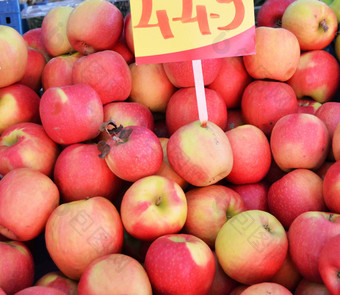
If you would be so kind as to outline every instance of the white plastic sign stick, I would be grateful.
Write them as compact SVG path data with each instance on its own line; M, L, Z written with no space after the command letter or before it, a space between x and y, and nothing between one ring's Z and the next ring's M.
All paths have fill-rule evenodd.
M193 71L194 77L196 94L198 109L199 118L202 127L207 127L208 115L206 101L205 90L203 76L202 65L201 60L192 60Z

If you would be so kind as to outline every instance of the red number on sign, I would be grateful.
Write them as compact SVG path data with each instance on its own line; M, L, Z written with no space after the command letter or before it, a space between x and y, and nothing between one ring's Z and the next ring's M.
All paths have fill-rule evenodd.
M218 27L219 30L232 30L238 28L242 23L244 19L245 15L245 8L242 0L215 0L219 3L229 3L233 2L235 6L235 14L234 18L231 23L223 27Z

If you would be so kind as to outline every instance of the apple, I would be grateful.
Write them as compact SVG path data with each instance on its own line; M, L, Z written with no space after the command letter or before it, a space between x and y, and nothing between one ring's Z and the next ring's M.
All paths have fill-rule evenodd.
M318 267L318 263L321 251L325 244L334 236L340 233L340 215L328 212L314 211L308 211L310 212L305 212L296 217L290 226L288 231L289 251L292 260L300 274L306 279L313 282L321 283L322 281Z
M59 87L72 85L72 71L74 63L83 55L76 53L67 55L61 55L50 59L45 66L43 70L41 78L42 86L45 92L48 88L55 87Z
M280 168L285 171L288 171L295 168L316 169L320 167L326 159L329 152L330 144L330 137L326 125L317 117L311 114L299 113L289 114L278 120L273 129L271 135L270 142L272 154L275 161Z
M297 98L309 97L318 102L323 103L332 100L335 96L339 88L340 74L340 67L338 62L334 56L324 50L312 50L307 52L302 53L300 59L298 67L294 74L287 82L295 91ZM322 2L316 1L320 3Z
M0 286L0 295L7 295L3 290Z
M1 69L0 74L0 88L6 87L19 81L22 79L25 73L27 64L28 56L28 51L26 43L22 36L13 28L9 26L4 25L0 25L0 50L3 58L1 59L0 64Z
M163 176L176 182L180 187L184 189L187 185L187 182L175 172L169 163L167 153L167 145L169 140L168 138L160 137L159 139L162 147L163 153L163 159L162 164L160 168L155 174L156 175Z
M199 295L207 294L212 285L215 274L215 261L213 253L206 243L200 239L192 235L184 234L172 234L162 236L155 240L150 246L147 252L144 265L152 286L156 294L174 294Z
M127 64L130 64L134 62L135 60L135 58L134 53L132 53L128 46L126 41L125 38L124 32L123 31L119 39L116 43L116 44L110 49L118 53L123 57Z
M68 294L60 290L54 288L42 286L33 286L24 289L16 293L15 295L66 295Z
M46 62L48 62L51 57L48 53L48 52L43 42L42 37L42 28L40 27L36 28L30 29L29 30L25 32L22 36L26 43L28 47L33 48L41 52L45 58Z
M271 162L271 154L269 142L264 133L257 127L246 123L245 125L239 126L226 132L228 138L231 146L233 157L233 166L230 173L227 175L226 179L233 184L242 184L255 183L260 181L265 177L269 170Z
M4 175L17 168L21 168L25 167L37 170L49 176L51 175L57 158L59 153L59 148L46 133L41 125L39 124L28 122L23 122L11 126L2 133L0 137L0 174Z
M239 56L229 57L222 58L222 65L218 75L212 83L207 86L211 89L219 93L224 100L228 108L235 108L240 107L241 103L242 94L247 85L252 81L252 77L248 73L245 68L243 61L243 58Z
M340 124L339 122L336 128L335 128L332 140L332 147L334 158L336 161L340 160Z
M304 113L309 114L316 115L317 110L322 106L322 104L312 99L306 98L301 98L299 99L298 100L298 113Z
M126 62L120 54L111 50L103 50L105 51L98 52L85 56L80 57L74 64L72 74L72 80L73 84L86 84L92 87L98 94L103 104L115 101L123 101L127 99L130 93L132 81L131 78L131 73ZM101 1L108 2L104 0L86 0L89 1Z
M282 27L294 33L298 40L302 51L315 50L322 49L328 46L333 40L336 34L338 24L336 15L330 7L321 1L315 0L296 0L287 7L282 16Z
M241 197L244 202L245 206L248 210L257 210L268 211L267 198L269 186L266 182L262 181L260 181L260 182L248 184L231 185L230 188L237 192Z
M48 11L44 17L41 26L42 29L41 34L42 41L49 55L53 57L73 52L74 50L71 45L68 39L67 32L67 25L69 17L74 8L67 6L57 6Z
M67 24L67 36L70 43L74 49L82 54L87 55L95 52L112 48L119 39L123 29L124 21L121 11L111 2L103 0L86 0L76 6L69 17Z
M149 279L145 270L139 262L133 258L123 254L110 254L98 258L88 265L81 277L79 281L78 290L78 295L85 295L90 294L94 295L111 294L127 294L150 295L152 294L152 288Z
M24 243L16 241L9 241L5 242L0 242L0 251L1 255L0 266L0 289L7 293L0 293L1 294L13 294L27 287L32 286L34 278L34 262L33 257L30 250Z
M152 112L165 112L168 103L172 95L176 89L173 85L168 78L162 65L163 64L146 64L136 65L136 63L131 63L129 66L131 72L132 82L131 92L129 96L129 100L133 102L137 102L142 104L149 108Z
M185 87L177 90L171 97L167 105L166 110L166 123L168 129L171 135L178 129L183 126L199 119L199 115L198 110L196 92L195 87ZM225 130L227 126L227 107L225 102L218 92L208 88L204 88L208 116L208 120L218 126L223 130Z
M245 124L241 109L237 108L238 109L228 109L227 114L227 124L226 131L228 131L229 130Z
M255 79L269 79L284 82L291 78L298 66L300 57L300 47L297 39L294 34L287 30L282 28L258 27L254 30L256 34L255 43L256 54L252 55L243 56L244 65L248 73ZM276 45L280 43L280 47Z
M45 91L41 98L39 110L42 124L48 136L57 143L65 145L81 142L95 138L100 133L99 129L103 121L103 107L99 96L93 88L84 84L78 84L67 86L50 88Z
M267 0L261 5L256 18L257 22L257 26L264 26L277 28L282 26L282 18L283 14L286 9L291 3L295 1L296 0Z
M215 249L218 260L227 275L233 279L243 284L249 285L267 281L276 274L283 264L287 254L288 246L288 242L285 230L279 221L271 214L267 212L259 210L247 210L234 216L222 226L218 233L215 243Z
M323 281L329 291L333 294L340 294L340 284L339 279L340 273L339 269L340 269L339 261L338 257L340 257L340 234L330 239L325 245L322 250L320 254L318 266L319 266L319 271Z
M231 171L233 164L233 157L231 145L227 136L220 127L213 123L208 121L206 126L202 126L201 121L195 121L180 128L172 134L168 142L167 149L168 159L172 169L189 183L195 186L207 186L216 183L226 177Z
M262 294L281 295L291 295L294 293L291 293L288 289L281 285L276 283L270 282L261 282L263 283L258 283L248 287L239 295L255 295Z
M131 12L128 12L124 19L124 29L123 31L127 46L133 54L135 53L134 49L133 34L131 16Z
M40 278L39 278L35 284L35 286L42 286L54 288L64 292L69 295L77 295L77 289L78 283L68 278L59 271L53 271L55 272L51 272L47 273Z
M326 208L323 196L323 181L316 173L308 169L295 169L284 176L279 180L271 184L268 193L268 202L269 212L273 214L281 223L287 230L295 218L304 212L311 211L326 211Z
M340 102L336 102L333 101L329 102L324 102L316 112L316 116L322 120L325 124L328 130L330 137L333 138L333 135L335 130L337 126L340 122Z
M340 23L340 2L337 0L321 0L324 2L333 10L337 17L338 23Z
M52 213L48 219L45 230L45 235L46 247L50 256L59 269L69 278L77 281L88 265L97 258L109 254L117 253L121 251L123 240L123 226L118 211L110 201L105 198L99 196L93 198L65 203L57 207Z
M163 63L164 70L167 76L173 85L178 88L181 87L193 87L195 86L193 70L192 61L183 61L179 62L169 62ZM203 79L204 85L209 85L215 80L218 75L222 65L222 60L218 58L211 59L201 59L202 67Z
M12 240L25 241L29 241L36 237L42 232L49 217L52 212L59 204L59 192L57 187L49 177L38 171L28 168L17 168L6 174L0 182L0 233Z
M269 136L276 122L285 115L298 112L298 101L293 88L287 84L282 82L272 81L256 80L248 85L244 90L241 102L241 108L243 117L246 122L259 128L268 136Z
M214 184L206 187L196 188L187 191L186 194L188 211L187 218L185 222L184 231L189 234L191 234L201 239L205 242L212 248L214 248L216 237L220 229L224 224L226 222L235 215L246 210L246 207L241 197L238 193L231 189L222 185L218 185Z
M120 178L129 182L133 182L141 178L155 174L161 167L163 158L162 147L158 138L150 129L142 126L132 126L121 128L114 125L113 133L113 137L104 142L104 146L107 151L102 155L111 171ZM113 124L109 122L107 125L106 130Z
M323 194L324 200L329 210L329 211L340 214L340 201L338 195L339 197L340 189L340 161L336 162L330 166L325 175L323 182Z
M161 176L153 175L154 176L144 177L133 183L125 193L123 197L120 209L121 217L123 225L128 233L138 239L142 240L151 241L163 235L178 233L183 227L187 217L187 201L184 192L178 184L174 181Z
M311 282L303 278L298 285L295 291L294 295L331 295L331 294L327 288L323 283L319 283Z
M31 89L29 87L22 84L14 84L6 87L0 88L0 115L1 119L0 124L0 134L9 127L18 123L25 122L29 122L38 123L40 120L39 116L39 112L40 96Z
M56 161L54 171L54 181L58 187L61 195L61 199L65 202L74 201L97 196L101 196L113 201L121 187L121 181L108 167L104 159L99 158L99 152L96 144L87 144L81 143L70 145L63 149Z

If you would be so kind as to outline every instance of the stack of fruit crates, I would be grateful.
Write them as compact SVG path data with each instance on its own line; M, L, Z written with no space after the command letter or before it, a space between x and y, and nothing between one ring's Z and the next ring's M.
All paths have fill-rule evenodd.
M15 29L21 34L23 33L23 27L21 17L21 10L20 6L19 1L15 0L0 0L0 25L6 25L11 27Z

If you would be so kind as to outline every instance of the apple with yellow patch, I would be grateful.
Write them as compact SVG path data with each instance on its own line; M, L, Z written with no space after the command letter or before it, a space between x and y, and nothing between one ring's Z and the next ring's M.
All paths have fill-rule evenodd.
M78 283L75 281L68 278L59 271L53 271L55 272L51 272L47 273L40 278L35 284L35 286L42 286L54 288L64 292L69 295L77 295L77 287Z

